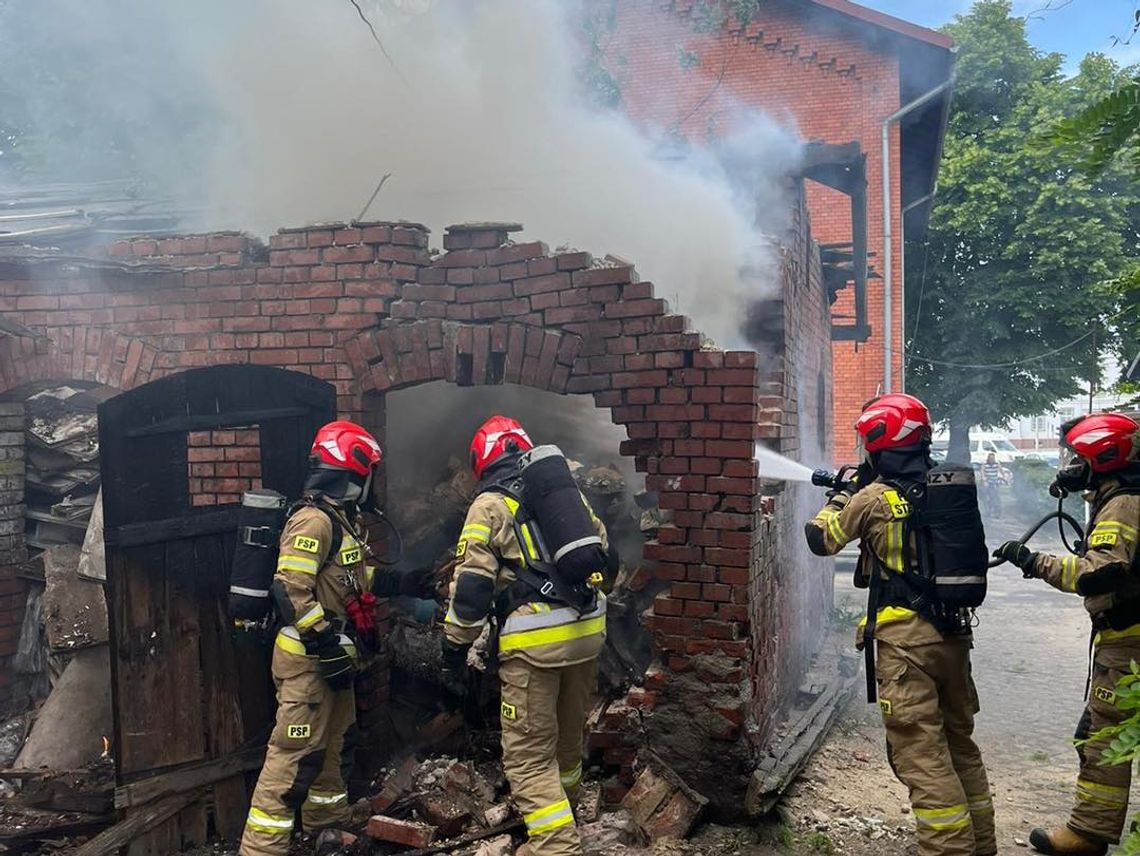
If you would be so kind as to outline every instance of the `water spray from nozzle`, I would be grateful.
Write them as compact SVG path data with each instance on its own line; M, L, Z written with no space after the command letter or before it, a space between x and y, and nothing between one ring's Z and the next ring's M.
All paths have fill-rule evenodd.
M814 473L810 468L798 462L777 453L757 443L754 452L754 457L759 463L759 474L761 478L778 481L810 482Z

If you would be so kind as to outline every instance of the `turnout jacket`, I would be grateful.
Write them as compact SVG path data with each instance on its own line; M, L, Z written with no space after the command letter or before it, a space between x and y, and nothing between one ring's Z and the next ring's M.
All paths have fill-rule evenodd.
M457 562L450 588L450 604L444 623L444 631L448 640L457 645L469 645L478 639L496 602L518 579L513 569L523 563L523 548L516 533L514 518L519 506L515 498L493 491L478 494L469 509L456 549ZM599 590L594 610L584 613L556 602L545 601L537 591L529 590L534 596L505 616L499 615L499 655L502 660L518 658L538 667L563 667L587 661L599 656L605 640L606 602L604 594ZM606 528L591 510L590 515L605 551L609 549ZM529 530L524 523L521 528L529 555L537 557Z
M1082 594L1086 608L1100 632L1097 640L1103 644L1140 638L1140 575L1135 574L1140 516L1140 495L1132 493L1113 493L1121 489L1120 481L1110 479L1085 497L1095 510L1085 542L1083 554L1079 556L1060 556L1037 552L1031 572L1062 592ZM1115 628L1104 627L1099 619L1114 608L1120 614Z
M877 479L852 495L846 492L837 493L804 528L809 547L817 555L835 555L852 541L859 540L861 551L856 573L863 583L869 582L871 573L880 573L883 580L903 571L906 555L912 556L910 570L916 570L914 540L912 535L908 550L904 550L905 522L911 511L910 503L892 486ZM876 615L875 638L893 644L904 646L940 642L944 638L931 622L909 607L888 603L880 605ZM856 643L860 649L863 644L864 619L857 630Z
M330 629L341 634L347 617L346 603L350 597L371 590L376 570L366 564L364 547L366 536L361 523L351 524L340 507L319 499L319 506L303 505L289 517L281 535L275 581L282 587L292 609L293 619L278 634L277 645L292 653L306 654L305 643ZM340 544L335 544L335 531L330 514L336 517L341 531Z

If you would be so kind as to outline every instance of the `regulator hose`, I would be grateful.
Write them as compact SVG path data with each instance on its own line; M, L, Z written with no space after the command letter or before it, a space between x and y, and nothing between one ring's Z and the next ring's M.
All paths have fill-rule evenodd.
M399 529L387 514L381 510L373 511L373 515L391 531L395 545L395 558L385 558L375 557L378 564L384 566L393 566L399 564L404 555L404 543L402 535ZM388 556L392 556L392 550L390 545Z
M1084 537L1084 530L1080 523L1071 515L1063 510L1063 497L1058 497L1058 509L1047 514L1034 523L1019 540L1020 543L1026 543L1042 528L1051 520L1056 519L1061 540L1068 552L1074 555L1078 555L1076 547L1070 544L1066 536L1065 523L1069 524L1076 533L1076 542L1079 543ZM988 567L993 568L1003 564L1007 560L998 558L988 562Z

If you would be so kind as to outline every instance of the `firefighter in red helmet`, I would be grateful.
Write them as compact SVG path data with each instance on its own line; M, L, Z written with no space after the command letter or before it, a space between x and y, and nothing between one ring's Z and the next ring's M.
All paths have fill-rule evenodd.
M1129 712L1118 708L1115 690L1120 677L1130 673L1130 663L1140 660L1140 579L1135 574L1140 516L1140 425L1122 414L1096 414L1070 421L1062 429L1062 445L1072 457L1058 472L1053 491L1059 494L1081 492L1091 507L1089 532L1080 555L1063 557L1031 551L1023 542L1007 541L994 554L1022 568L1027 577L1038 577L1061 591L1082 595L1093 625L1095 647L1088 700L1076 730L1077 741L1086 741L1092 733L1125 720ZM1067 825L1049 830L1034 828L1029 841L1037 851L1048 854L1104 854L1109 844L1119 842L1126 819L1131 779L1131 764L1101 765L1102 756L1110 740L1078 742L1079 767L1074 804Z
M997 853L992 798L981 753L971 737L979 701L971 675L970 654L972 639L968 624L918 609L907 585L907 571L917 570L913 540L906 525L912 509L903 485L923 483L932 464L928 454L932 425L926 405L912 395L888 394L868 402L855 426L864 456L852 489L836 491L805 529L809 550L818 555L833 555L857 539L861 548L855 583L877 592L876 603L857 632L857 647L875 646L878 664L874 668L879 703L886 731L888 758L896 777L908 787L921 856L986 856Z
M537 540L525 493L519 491L520 456L535 446L515 419L495 415L479 428L470 447L470 462L481 487L468 512L456 551L458 559L444 628L442 681L451 692L461 697L466 691L467 653L493 612L498 622L499 671L502 695L501 716L504 769L527 827L530 852L536 856L574 856L582 851L572 812L582 777L583 732L589 703L596 686L596 660L604 645L606 602L602 591L594 591L587 603L567 604L557 593L537 588L525 566ZM605 528L574 488L589 514L590 536L600 544L599 559L609 550Z
M252 801L240 848L240 856L280 856L287 853L298 809L307 832L337 826L348 820L348 796L341 772L346 733L355 721L354 679L357 671L376 651L374 607L377 595L418 592L426 583L417 576L379 573L368 563L367 536L358 512L373 506L372 484L383 453L375 438L359 424L337 420L322 427L314 438L302 500L292 509L280 538L276 573L271 589L281 627L275 639L271 666L278 702L276 721Z

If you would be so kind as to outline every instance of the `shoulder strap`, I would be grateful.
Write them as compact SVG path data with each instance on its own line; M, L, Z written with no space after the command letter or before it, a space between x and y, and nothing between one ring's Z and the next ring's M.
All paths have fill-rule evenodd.
M329 519L332 529L332 537L327 561L332 559L340 550L343 540L343 526L334 514L320 505L314 498L306 496L291 505L287 511L286 520L290 518L303 507L309 507L318 510Z
M1095 505L1090 515L1090 520L1094 523L1100 513L1110 500L1118 496L1127 495L1140 495L1140 485L1125 485L1117 488L1111 491Z

